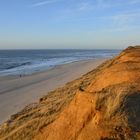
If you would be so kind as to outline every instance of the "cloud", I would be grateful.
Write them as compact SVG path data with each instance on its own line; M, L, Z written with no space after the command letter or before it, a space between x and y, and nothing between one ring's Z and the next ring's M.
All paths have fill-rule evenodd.
M96 0L96 4L98 5L96 5L98 9L100 9L104 8L102 9L106 8L110 8L116 6L117 6L117 2L114 1L113 3L112 0Z
M117 1L111 0L96 0L96 4L98 5L96 5L98 9L102 9L103 7L103 9L107 8L120 7L133 5L140 4L140 0L124 0L126 1L118 0Z
M45 0L47 1L42 1L35 3L30 6L34 7L37 7L49 4L54 3L59 1L61 0Z
M136 4L140 3L140 0L132 0L128 3L131 4Z
M89 3L87 2L82 2L80 5L79 10L82 10L80 11L85 10L89 9Z
M120 26L124 26L130 24L132 24L140 18L140 16L139 12L133 12L135 13L131 12L129 13L123 13L110 16L98 17L103 20L107 20L111 22L113 25Z
M136 11L132 12L126 12L117 14L110 16L97 17L103 22L106 21L108 22L108 26L105 28L109 31L107 32L119 32L134 31L139 31L140 29L139 25L136 23L139 23L140 16L139 12L140 13L139 11Z

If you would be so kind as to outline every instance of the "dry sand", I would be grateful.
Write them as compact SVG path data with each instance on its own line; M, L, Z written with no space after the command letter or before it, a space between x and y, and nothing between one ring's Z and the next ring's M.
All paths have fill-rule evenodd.
M59 66L57 66L54 68L45 72L38 73L23 77L1 77L0 80L0 123L2 123L8 119L12 114L16 113L26 106L27 105L33 102L37 102L39 98L46 94L50 91L65 85L68 82L74 80L78 78L84 74L92 70L106 60L104 59L97 59L95 60L89 60L76 62Z

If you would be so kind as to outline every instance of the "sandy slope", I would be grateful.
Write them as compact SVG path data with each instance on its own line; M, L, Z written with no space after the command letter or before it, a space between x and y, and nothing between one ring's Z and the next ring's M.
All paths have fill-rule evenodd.
M76 95L69 105L62 111L57 119L52 123L48 126L43 128L41 132L34 138L36 139L45 140L139 140L140 138L140 47L130 47L125 50L118 56L104 65L102 70L92 79L88 85L77 90Z
M104 61L103 59L99 59L97 60L90 60L77 62L64 65L58 66L50 70L49 71L31 75L32 76L21 77L23 78L15 77L8 77L0 78L0 123L6 121L12 114L16 113L22 109L22 108L31 103L35 101L39 101L37 100L44 95L46 95L48 91L54 90L54 89L62 86L66 83L79 77L91 70Z
M95 69L91 71L74 81L68 83L63 87L49 93L45 96L40 99L39 103L29 105L18 113L12 116L10 120L3 125L0 130L0 139L3 140L140 140L140 45L135 47L130 47L121 52L119 55L105 62L99 66Z

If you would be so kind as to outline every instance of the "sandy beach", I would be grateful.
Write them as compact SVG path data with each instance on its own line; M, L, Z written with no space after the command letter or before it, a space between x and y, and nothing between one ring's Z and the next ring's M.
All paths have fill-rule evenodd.
M106 60L104 59L98 59L94 60L88 60L76 62L71 63L58 66L45 72L38 73L23 77L1 77L0 80L0 123L2 123L8 119L11 115L16 113L22 109L27 105L33 102L38 102L38 99L44 95L45 95L50 91L55 90L55 89L63 86L68 82L74 80L78 78L84 74L92 70L104 61Z

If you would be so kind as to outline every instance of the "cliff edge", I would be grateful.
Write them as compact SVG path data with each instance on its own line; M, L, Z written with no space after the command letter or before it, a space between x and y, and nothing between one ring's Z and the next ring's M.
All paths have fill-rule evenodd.
M69 83L64 87L52 92L45 97L41 98L39 103L31 105L15 115L6 124L1 127L0 132L0 139L6 140L9 139L23 139L46 140L129 140L139 140L140 138L140 46L133 47L129 47L123 51L117 56L112 59L107 61L98 67L94 70L88 73L79 79Z

